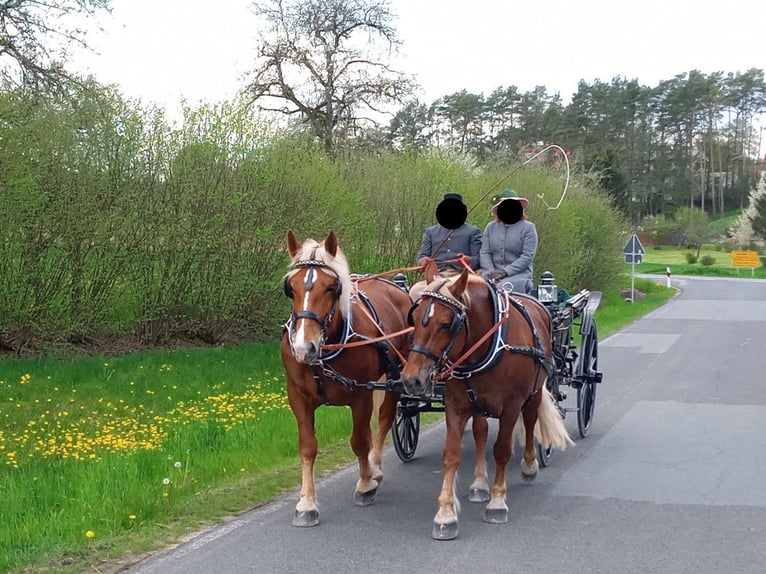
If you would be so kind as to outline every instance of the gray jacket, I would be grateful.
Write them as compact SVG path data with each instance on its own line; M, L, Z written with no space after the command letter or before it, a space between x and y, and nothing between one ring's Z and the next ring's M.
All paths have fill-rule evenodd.
M491 222L486 226L482 240L482 245L480 253L480 261L482 276L486 277L488 273L495 271L503 271L507 276L498 282L498 286L504 288L512 287L515 292L527 293L532 289L533 281L533 262L538 244L538 238L535 225L526 219L513 224L508 224L498 221Z
M456 258L461 253L471 258L471 269L478 270L480 263L479 255L481 247L482 235L481 228L465 223L454 230L450 230L438 224L428 227L425 231L423 236L420 250L416 258L416 264L422 257L430 257L437 262L439 270L443 270L448 265L462 271L462 266L456 262L447 264L439 262ZM438 253L433 252L439 247ZM449 233L449 238L445 239Z

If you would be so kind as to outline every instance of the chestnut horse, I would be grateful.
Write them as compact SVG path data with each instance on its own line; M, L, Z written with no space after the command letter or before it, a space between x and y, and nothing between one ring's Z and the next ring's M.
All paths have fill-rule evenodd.
M525 444L520 473L525 480L534 480L538 471L535 437L546 447L566 448L572 442L545 384L553 365L551 319L549 312L534 298L495 291L479 276L466 271L451 279L434 278L433 267L426 272L428 286L410 313L410 322L414 329L409 357L401 378L405 391L413 395L431 394L434 383L443 379L447 434L443 458L443 479L432 534L435 539L454 539L458 534L458 503L455 493L456 474L461 458L461 439L468 418L479 413L499 419L498 435L493 449L496 467L490 498L484 513L484 521L492 523L508 522L508 507L506 503L506 466L512 454L516 423L522 414L525 434L517 437Z
M377 278L360 282L351 276L346 259L339 246L335 233L331 231L321 243L311 239L301 243L290 230L287 236L287 249L292 261L284 280L285 294L292 299L291 315L281 342L281 359L286 372L288 400L297 422L299 447L302 464L302 486L293 521L294 526L313 526L319 523L319 510L316 497L314 474L317 445L314 422L316 409L323 404L349 406L352 412L353 430L350 440L351 447L358 459L359 475L353 498L356 505L365 506L375 501L378 486L382 480L382 452L385 438L395 417L399 393L387 391L379 409L378 429L373 442L371 426L374 393L365 384L383 378L396 379L407 351L410 330L405 322L412 302L407 293L390 281Z

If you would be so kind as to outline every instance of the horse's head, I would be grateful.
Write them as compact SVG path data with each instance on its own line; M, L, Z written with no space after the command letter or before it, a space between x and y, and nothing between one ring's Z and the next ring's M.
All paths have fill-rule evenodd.
M408 360L401 374L401 380L408 394L420 395L432 392L435 378L449 360L454 360L465 344L468 329L466 289L472 278L471 272L466 269L458 277L450 279L435 278L427 270L426 277L428 284L420 298L411 309L408 320L410 325L414 327Z
M351 282L349 269L345 257L339 247L335 233L331 231L320 244L311 238L301 243L291 229L287 236L287 246L291 261L290 269L284 278L284 293L293 301L290 319L287 325L287 336L291 351L296 361L306 364L314 364L319 361L323 344L338 315L344 318L348 316L350 305Z

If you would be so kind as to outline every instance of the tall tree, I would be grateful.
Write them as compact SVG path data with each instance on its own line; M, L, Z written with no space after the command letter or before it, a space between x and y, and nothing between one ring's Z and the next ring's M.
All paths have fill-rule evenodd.
M75 45L87 47L84 30L77 25L74 17L84 15L90 16L102 9L108 10L111 0L2 0L0 4L0 79L15 85L31 87L57 84L69 77L63 66L67 59L67 49Z
M332 150L340 134L352 132L360 121L369 120L361 114L371 111L381 111L381 104L401 102L414 90L414 81L402 73L394 70L386 63L385 55L396 49L400 43L392 23L394 16L390 9L388 0L269 0L253 4L254 12L269 26L269 33L263 35L258 48L257 64L247 89L262 109L299 117L323 143L326 150ZM383 46L386 52L377 52Z

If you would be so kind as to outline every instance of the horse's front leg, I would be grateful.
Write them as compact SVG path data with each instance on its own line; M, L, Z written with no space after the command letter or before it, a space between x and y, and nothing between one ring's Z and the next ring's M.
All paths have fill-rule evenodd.
M469 502L486 502L490 500L490 493L488 479L486 460L486 449L488 438L488 422L485 417L477 415L472 415L472 427L476 451L476 457L473 477L473 481L469 489Z
M377 492L378 482L373 476L373 468L370 462L370 455L372 448L372 435L370 421L372 410L372 393L361 391L351 403L353 429L350 444L353 451L357 457L359 466L359 478L357 482L353 498L355 505L366 506L375 502Z
M459 532L458 514L460 509L456 493L457 470L460 462L462 449L462 436L468 417L455 412L455 409L448 406L446 410L446 419L447 435L443 458L443 483L438 499L438 510L433 522L432 538L440 540L450 540L456 538Z
M293 522L293 526L304 527L316 526L319 522L319 509L317 504L314 477L314 468L317 452L317 443L314 424L315 418L315 407L291 393L288 385L288 396L290 404L297 422L299 449L301 459L302 475L300 498L296 506Z
M513 442L513 430L519 415L519 406L515 405L510 408L505 408L499 420L498 434L493 448L496 470L492 490L491 498L485 509L483 520L490 523L507 523L509 511L506 501L507 486L506 481L506 468L512 454Z
M373 398L373 411L372 418L377 413L378 424L369 458L372 469L373 477L380 485L383 480L383 459L382 455L385 444L385 440L393 424L399 399L399 393L383 391L374 391Z

